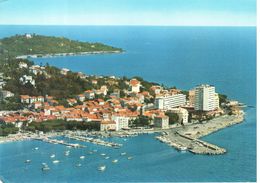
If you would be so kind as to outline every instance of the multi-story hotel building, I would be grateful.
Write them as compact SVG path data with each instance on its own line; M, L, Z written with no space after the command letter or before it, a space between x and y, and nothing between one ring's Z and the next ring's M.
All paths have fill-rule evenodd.
M168 110L166 109L171 109L177 107L182 106L186 104L186 95L182 94L175 94L173 95L169 95L161 96L156 98L154 103L156 108L159 109Z
M211 111L217 109L219 106L219 98L217 93L215 93L215 88L214 86L206 85L200 85L195 88L195 99L194 104L195 110L207 111Z

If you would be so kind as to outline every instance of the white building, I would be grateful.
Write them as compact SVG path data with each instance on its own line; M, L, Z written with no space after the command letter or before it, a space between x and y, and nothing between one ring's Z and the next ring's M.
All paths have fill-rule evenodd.
M219 100L218 95L219 94L215 93L215 88L214 86L206 85L200 85L195 88L195 105L194 103L195 110L207 111L211 111L217 109L219 106Z
M183 108L178 107L180 108L175 108L171 110L172 113L176 113L178 116L178 122L180 123L187 124L188 122L188 118L189 114L187 110Z
M27 33L26 32L25 36L28 40L29 39L33 37L31 34Z
M94 91L90 90L86 90L84 93L86 98L89 99L94 99L95 98L95 94Z
M141 92L140 91L141 84L140 81L139 81L136 79L131 79L129 85L130 83L131 88L131 92L137 93Z
M182 106L186 104L186 95L182 94L176 94L174 95L167 95L155 98L155 100L154 104L157 109L163 109L165 110L177 107Z
M24 85L27 83L29 83L34 86L35 86L35 81L32 77L32 76L23 75L20 79L20 82Z
M112 129L112 131L116 130L116 123L113 121L101 121L100 124L100 131L111 131Z
M66 68L62 68L60 72L62 75L67 75L67 74L70 70Z
M28 68L28 67L27 63L23 62L19 62L19 66L20 70L22 68Z
M0 73L0 88L1 90L6 83L4 80L4 74L2 73Z
M129 124L129 117L124 116L119 114L113 114L112 116L112 120L115 121L116 125L116 131L120 130L124 128L128 128Z

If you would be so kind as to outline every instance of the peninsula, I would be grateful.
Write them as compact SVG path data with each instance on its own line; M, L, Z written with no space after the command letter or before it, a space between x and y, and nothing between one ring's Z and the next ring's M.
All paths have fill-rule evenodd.
M0 39L0 54L8 54L9 56L13 56L19 58L39 57L60 56L73 55L90 54L113 53L119 53L124 50L110 46L100 43L95 43L83 42L72 40L62 37L45 36L41 35L31 34L26 34L24 35L17 35L10 37Z
M181 151L188 151L198 154L222 154L228 151L223 148L203 141L198 138L235 124L243 122L244 118L244 113L239 102L230 100L224 95L216 92L215 86L206 84L196 86L187 91L174 87L167 87L154 82L149 82L138 76L130 78L124 77L87 75L80 72L73 72L66 68L61 69L48 65L36 65L25 57L32 55L43 56L61 54L95 53L114 52L119 52L123 50L98 43L83 43L67 39L34 35L19 35L8 38L1 39L0 74L0 137L0 142L30 139L39 140L50 143L75 146L66 142L48 139L49 133L59 132L67 138L90 142L111 147L120 148L121 144L115 144L100 140L93 140L91 136L106 137L113 136L126 137L139 134L159 132L157 139Z

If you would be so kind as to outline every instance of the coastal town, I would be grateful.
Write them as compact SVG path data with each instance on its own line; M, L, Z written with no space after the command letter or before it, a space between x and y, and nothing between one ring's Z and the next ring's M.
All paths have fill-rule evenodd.
M189 150L194 153L203 154L221 154L226 152L226 150L217 146L200 141L197 138L234 124L242 122L244 114L239 101L229 100L225 95L217 94L215 86L204 84L198 85L188 91L182 90L175 87L168 87L155 83L148 82L139 77L128 78L124 77L122 78L114 76L97 76L89 75L79 72L73 72L66 68L59 69L51 66L34 65L25 58L16 57L13 62L5 65L7 70L12 70L19 73L12 76L4 70L0 75L0 97L1 105L7 107L0 111L1 135L0 142L29 139L28 136L22 137L22 134L32 133L41 134L56 132L82 130L89 134L95 131L99 131L99 136L115 135L116 136L124 136L143 133L158 132L163 134L157 139L181 150ZM83 86L80 93L73 92L69 95L62 89L58 88L58 79L63 78L78 82ZM50 83L53 78L55 79L52 86L48 90L46 83ZM74 87L65 87L69 92L78 87L78 84ZM20 91L10 91L18 85ZM65 81L61 81L59 85L65 86ZM26 33L26 39L32 39ZM41 140L49 141L45 137ZM14 107L10 109L11 103ZM77 139L82 139L82 137L77 137ZM45 81L45 83L38 84Z

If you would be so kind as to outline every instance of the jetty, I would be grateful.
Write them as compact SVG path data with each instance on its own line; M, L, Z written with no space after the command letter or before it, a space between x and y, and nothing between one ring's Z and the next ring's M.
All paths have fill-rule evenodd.
M80 141L94 143L92 144L100 145L108 147L120 147L123 145L121 144L112 142L108 142L97 138L88 137L80 135L71 134L69 135L65 135L66 138L67 136L67 138Z
M86 146L78 144L69 143L62 140L52 139L51 139L44 137L36 137L32 139L37 140L53 144L58 144L68 146L66 147L81 148L86 147Z
M164 131L161 135L156 137L158 140L169 145L170 146L176 148L177 150L184 151L188 151L195 154L199 154L216 155L223 154L227 152L227 150L223 148L213 144L200 140L199 138L235 124L241 123L242 122L244 118L244 114L241 114L237 115L231 115L233 116L227 115L221 116L208 121L201 124L190 124L192 125L182 127L169 129Z

